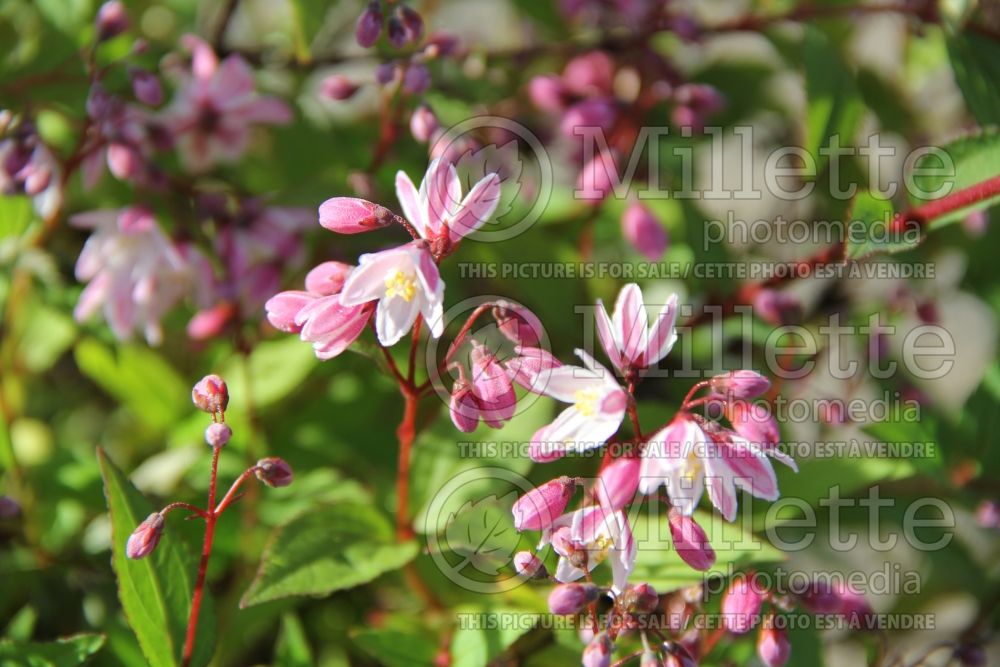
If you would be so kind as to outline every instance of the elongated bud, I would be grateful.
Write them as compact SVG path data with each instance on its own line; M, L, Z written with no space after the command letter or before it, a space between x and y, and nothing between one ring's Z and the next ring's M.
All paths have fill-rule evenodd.
M216 449L225 446L231 438L232 434L231 428L226 423L213 423L206 428L205 435L205 439L207 444Z
M611 661L611 657L614 647L614 643L606 632L602 632L595 636L584 650L582 657L582 663L583 667L610 667Z
M659 260L665 252L668 246L668 238L665 230L658 220L646 206L638 202L634 202L629 205L621 219L622 231L624 236L631 246L651 262Z
M215 374L204 376L192 389L192 400L199 409L211 414L224 413L228 405L229 397L227 385L222 378Z
M757 397L767 391L770 386L770 381L765 377L751 370L738 370L713 377L710 381L712 389L717 392L725 395L729 398L744 399Z
M575 490L575 481L568 477L563 476L545 483L528 492L515 502L512 508L515 526L518 531L529 530L543 530L549 527L563 512Z
M375 1L370 3L362 14L360 15L355 28L355 35L357 43L364 48L368 48L374 45L381 33L383 21L383 17L379 1Z
M396 48L401 48L407 43L407 33L400 18L394 15L390 17L386 23L387 34L390 44Z
M692 517L683 514L675 509L671 509L669 513L669 522L672 539L676 550L681 559L693 568L699 571L706 571L712 567L716 560L716 555L708 540L706 533Z
M753 578L750 572L745 576L737 575L733 580L723 599L721 607L723 625L731 632L735 634L744 634L752 629L759 620L759 615L764 596L762 592L758 591L752 580Z
M164 526L164 517L157 512L153 512L136 528L130 536L126 544L126 556L131 559L140 559L150 554L156 547L162 535Z
M297 316L302 309L316 299L316 295L301 291L285 291L277 294L264 303L268 321L277 329L289 333L299 333L303 327L296 322Z
M597 600L601 596L601 591L597 586L587 583L570 583L568 584L560 584L553 589L548 598L548 604L550 612L557 615L572 615L580 612L587 605Z
M397 10L397 14L405 32L407 40L412 43L416 42L422 37L424 28L424 23L422 18L418 12L406 5L400 5Z
M414 111L410 119L410 127L411 133L415 140L421 143L427 143L436 130L440 127L436 116L431 108L425 104L420 104Z
M278 457L268 457L258 461L255 470L255 474L260 481L269 486L274 487L282 487L290 485L293 480L293 472L290 466L282 459Z
M110 0L102 5L98 11L95 21L98 41L104 41L112 38L124 32L129 27L129 19L123 3L117 0Z
M348 99L356 93L359 87L344 75L338 74L333 74L323 79L320 85L320 93L326 98L339 101Z
M305 279L305 286L307 291L318 296L330 296L340 292L348 276L354 268L352 265L336 261L328 261L320 264L310 270Z
M132 68L130 71L130 76L133 93L138 101L148 106L158 106L163 102L164 96L162 87L158 78L153 74L146 70L138 68Z
M467 381L460 380L454 384L450 398L449 410L451 419L456 428L465 433L469 433L475 430L478 426L480 414L479 403Z
M777 443L780 438L779 428L777 422L766 405L741 401L734 401L729 404L729 418L734 430L745 439L755 444L766 445Z
M772 626L774 622L768 622L762 626L758 636L757 647L757 654L767 667L784 667L790 656L791 648L785 629Z
M531 579L542 579L547 578L548 574L543 562L534 553L526 551L520 551L514 555L513 562L515 569L520 576Z
M641 465L641 459L637 457L624 457L616 460L602 470L597 481L596 491L598 500L606 508L616 511L624 507L634 499L639 482L639 477Z
M420 95L427 91L431 84L431 74L429 68L421 63L414 63L407 68L403 77L402 88L403 92L409 95Z
M360 198L344 197L337 197L326 200L319 208L319 221L322 226L331 231L343 234L356 234L386 227L394 221L394 216L388 209L372 202Z

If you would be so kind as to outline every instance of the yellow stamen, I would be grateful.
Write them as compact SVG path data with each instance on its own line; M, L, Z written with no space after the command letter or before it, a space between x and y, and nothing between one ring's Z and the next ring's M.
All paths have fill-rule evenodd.
M396 271L388 275L385 280L385 285L386 289L385 293L386 297L391 298L398 296L402 298L404 301L409 302L414 298L416 290L415 282L412 275L407 274L400 270Z
M584 417L591 417L596 413L598 406L599 393L597 389L593 388L579 389L574 393L575 407Z

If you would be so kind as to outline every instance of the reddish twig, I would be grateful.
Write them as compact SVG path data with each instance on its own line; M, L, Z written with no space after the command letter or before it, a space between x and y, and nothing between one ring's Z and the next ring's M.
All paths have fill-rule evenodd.
M219 514L215 511L215 498L216 494L218 462L221 448L215 447L213 452L207 511L205 513L205 520L206 524L202 552L192 600L183 652L182 665L186 667L190 664L194 648L198 619L200 611L207 571L208 562L211 554L216 522Z

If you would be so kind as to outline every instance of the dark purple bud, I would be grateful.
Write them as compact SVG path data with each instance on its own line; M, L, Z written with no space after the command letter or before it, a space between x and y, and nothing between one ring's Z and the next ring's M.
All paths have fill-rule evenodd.
M192 399L195 405L200 409L211 414L223 413L227 408L229 400L228 388L222 378L215 374L206 376L195 385L192 391Z
M129 19L123 3L117 0L110 0L102 5L98 11L95 21L98 41L104 41L112 38L124 32L129 26Z
M758 317L772 324L787 324L796 320L801 312L801 304L798 298L792 294L778 290L768 289L761 289L755 297L752 304Z
M404 93L411 95L420 95L427 91L431 83L431 77L429 69L424 65L420 63L414 63L407 68L403 78L402 87Z
M525 578L536 579L544 579L549 575L542 561L538 558L536 554L526 551L521 551L514 555L513 562L515 569L519 575Z
M366 48L373 46L378 39L382 29L383 18L380 3L372 1L360 16L356 24L355 31L356 40L361 47Z
M598 600L602 591L595 585L588 583L570 583L557 585L548 596L548 604L550 612L557 615L572 615L578 613L587 605Z
M9 497L5 496L0 496L0 520L12 519L20 515L21 511L21 507L16 501Z
M378 84L384 86L389 84L396 80L399 75L400 71L398 64L391 62L384 63L380 63L376 69L375 77Z
M386 23L388 40L393 47L400 48L406 44L407 40L407 32L401 20L396 16L391 16Z
M967 644L958 647L954 653L954 657L957 658L963 667L984 667L988 664L986 652L982 646L978 644Z
M274 487L282 487L290 485L293 480L293 472L290 466L283 459L276 457L268 457L258 461L257 465L255 469L255 474L260 481L269 486Z
M320 92L322 96L332 100L345 100L353 96L358 91L358 86L345 76L340 74L333 74L323 79L320 85Z
M158 78L153 74L146 70L135 68L130 73L133 92L137 100L148 106L157 106L161 104L164 97L162 87Z
M231 438L232 434L231 428L226 423L213 423L206 428L205 435L205 440L211 447L217 449L226 445Z
M164 517L155 511L146 518L133 532L126 543L126 556L131 559L140 559L150 554L156 547L162 535L164 526Z
M418 12L406 5L401 5L397 10L398 17L406 33L407 40L413 43L417 42L423 36L424 23L422 18Z

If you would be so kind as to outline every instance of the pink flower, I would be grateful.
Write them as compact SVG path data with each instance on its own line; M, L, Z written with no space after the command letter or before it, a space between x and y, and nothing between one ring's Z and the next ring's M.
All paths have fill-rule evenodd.
M478 229L491 217L500 200L500 178L493 172L474 184L463 199L461 195L461 181L453 165L445 159L439 158L431 162L418 190L408 176L402 170L396 174L396 193L406 217L422 237L430 241L441 239L453 244Z
M547 385L549 376L552 370L558 368L563 365L550 352L544 349L535 347L526 347L519 345L514 348L515 355L506 361L505 366L507 372L515 383L530 392L541 394Z
M623 511L613 512L600 506L590 506L561 516L543 533L540 548L550 543L559 556L555 577L559 581L565 583L576 581L584 576L583 566L589 571L605 560L610 559L613 579L612 592L620 595L624 590L635 563L637 550L631 529Z
M531 456L536 461L546 461L561 457L568 452L581 452L600 446L617 431L624 417L628 401L627 394L617 383L611 374L584 351L579 349L575 351L584 363L584 367L562 366L552 370L542 393L571 405L560 413L554 421L538 430L532 437Z
M667 234L660 222L646 206L637 201L630 204L623 215L621 221L622 230L624 236L632 246L648 260L652 262L660 259L666 251L668 244Z
M160 320L184 295L190 283L190 268L173 245L160 231L151 212L141 207L130 207L117 211L101 210L77 215L70 219L73 225L93 229L76 263L76 279L89 283L80 296L74 314L78 321L83 321L100 309L116 337L122 340L130 338L135 328L142 328L149 344L158 344L162 337Z
M177 95L162 117L169 131L174 135L181 158L186 167L195 172L203 171L220 162L234 162L243 155L249 143L251 127L255 124L280 124L289 122L292 115L291 109L278 98L260 96L256 93L253 72L245 61L237 55L230 55L221 62L208 44L196 36L184 35L183 42L192 53L192 67L190 76L185 76Z
M671 509L668 516L671 535L676 551L683 561L698 571L708 571L716 561L716 555L708 540L706 533L691 517L683 514L675 509Z
M765 597L765 593L759 590L757 585L753 580L753 572L745 575L737 575L731 583L722 600L721 609L723 625L734 634L744 634L750 631L758 622L761 607Z
M433 257L424 242L414 242L395 248L377 253L361 255L358 266L347 279L340 295L340 303L344 306L357 306L377 300L376 332L382 346L393 346L413 325L419 313L428 324L433 337L439 337L443 331L443 303L444 285Z
M563 476L545 483L533 489L525 494L514 503L512 510L516 530L544 530L551 526L563 512L574 493L576 485L576 481L568 477Z
M602 346L613 365L621 373L644 369L654 365L671 350L677 338L675 326L677 315L677 297L673 294L661 309L654 324L649 327L642 293L638 285L632 283L625 286L618 295L613 312L610 318L601 300L597 301L596 318L597 330Z
M472 374L471 384L463 378L456 382L450 406L452 421L462 432L470 432L475 429L481 419L493 428L500 428L513 417L516 404L516 397L510 377L491 351L479 343L474 342L470 357Z

